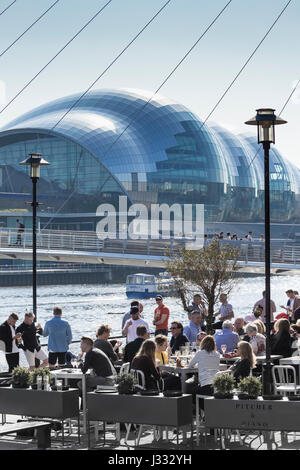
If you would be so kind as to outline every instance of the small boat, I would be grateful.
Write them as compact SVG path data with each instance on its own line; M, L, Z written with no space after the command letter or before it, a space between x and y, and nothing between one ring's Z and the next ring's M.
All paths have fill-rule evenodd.
M126 294L128 298L150 298L154 297L159 294L163 296L168 296L175 295L176 291L174 282L168 273L161 273L157 276L148 274L140 273L136 273L138 274L128 275L126 279Z

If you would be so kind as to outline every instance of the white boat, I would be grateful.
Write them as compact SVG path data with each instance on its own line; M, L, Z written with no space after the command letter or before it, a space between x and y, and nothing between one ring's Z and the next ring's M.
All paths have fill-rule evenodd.
M128 298L149 298L154 297L159 294L163 296L167 296L174 295L176 292L174 282L168 273L161 273L157 276L148 274L140 273L136 273L138 274L128 275L126 279L126 294Z

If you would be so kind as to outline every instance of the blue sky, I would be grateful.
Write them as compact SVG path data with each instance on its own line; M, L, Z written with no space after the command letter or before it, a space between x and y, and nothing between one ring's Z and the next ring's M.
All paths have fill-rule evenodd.
M187 106L201 118L206 117L288 0L233 0L225 12L163 88L160 93ZM11 106L0 115L0 126L32 108L56 98L85 90L165 2L165 0L114 0L93 22L36 80ZM173 0L159 16L97 84L95 88L136 88L154 91L228 1L224 0ZM300 0L293 1L229 93L212 116L212 120L236 132L246 132L250 130L243 122L255 114L255 109L261 107L273 107L279 112L291 91L294 83L300 78L299 49L300 32L299 28ZM14 46L0 60L0 96L1 106L18 92L73 35L105 4L106 0L61 0L58 4ZM0 53L47 8L52 4L55 0L19 0L0 17ZM300 87L282 115L289 123L276 129L276 145L289 160L300 167L300 140L298 136L300 108ZM10 4L12 0L0 0L0 11Z

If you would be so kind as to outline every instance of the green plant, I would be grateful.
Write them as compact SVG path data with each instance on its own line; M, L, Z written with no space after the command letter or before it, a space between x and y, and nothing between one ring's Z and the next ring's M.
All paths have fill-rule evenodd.
M51 376L50 371L49 369L45 368L35 368L31 373L31 382L34 386L37 382L37 377L40 376L42 377L43 383L44 385L44 377L48 376L49 382L50 385L53 381L55 379Z
M118 392L122 394L122 393L127 394L125 393L130 393L134 392L134 386L136 382L136 381L132 375L130 374L123 374L117 377L117 386Z
M24 367L18 366L13 369L12 374L12 383L13 387L26 388L30 385L31 379L31 375L30 370Z
M253 397L258 397L261 393L262 389L262 385L261 380L257 378L252 376L250 376L241 380L238 386L238 388L242 393L246 393L250 396Z
M226 373L219 374L214 378L213 382L213 386L216 393L223 395L230 394L233 390L235 386L235 382L234 378L231 374L224 372Z

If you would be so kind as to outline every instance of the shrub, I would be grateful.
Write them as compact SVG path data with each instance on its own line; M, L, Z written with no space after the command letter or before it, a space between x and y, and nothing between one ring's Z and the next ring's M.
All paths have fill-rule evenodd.
M125 393L130 393L134 392L134 386L136 382L134 378L131 374L123 374L117 377L117 386L118 392L122 394L122 393L127 394Z
M226 373L219 374L215 377L213 381L213 385L215 390L218 394L224 394L224 395L228 394L232 392L235 386L235 381L232 375L228 373L224 372Z
M31 375L30 370L24 367L18 366L13 369L12 374L12 383L13 387L26 388L30 385L31 379Z
M249 396L254 397L258 397L261 393L262 389L262 385L260 379L257 378L252 376L250 376L241 380L238 386L238 389L243 393L247 393Z
M37 382L37 377L40 376L41 376L43 380L43 385L44 383L44 377L48 376L49 380L49 384L51 384L54 380L50 373L50 370L46 368L35 368L31 373L31 380L32 384L36 384Z

